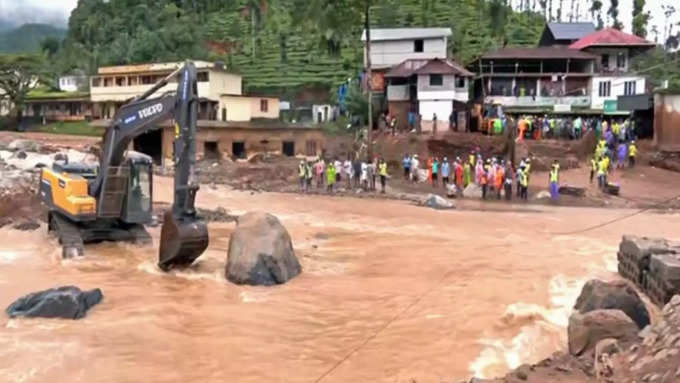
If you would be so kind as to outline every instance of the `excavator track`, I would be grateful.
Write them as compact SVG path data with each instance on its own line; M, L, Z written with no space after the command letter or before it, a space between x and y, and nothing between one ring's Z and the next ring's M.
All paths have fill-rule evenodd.
M82 256L84 253L84 243L79 229L76 224L73 223L58 213L54 212L50 212L48 219L48 230L58 238L60 245L62 245L62 257L65 259L72 258L75 256Z

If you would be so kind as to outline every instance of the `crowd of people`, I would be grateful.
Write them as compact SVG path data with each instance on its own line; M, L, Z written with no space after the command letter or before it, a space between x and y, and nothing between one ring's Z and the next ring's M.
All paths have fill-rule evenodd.
M625 124L621 125L614 123L611 127L605 122L603 125L603 134L599 139L594 153L591 159L591 164L590 181L593 182L593 178L597 173L598 181L598 186L602 189L606 188L609 184L607 177L612 170L612 164L615 164L615 168L622 169L627 165L634 168L638 150L634 138L628 135L625 130Z
M636 135L636 125L635 121L629 118L623 119L613 119L609 122L601 117L590 117L584 118L580 116L575 117L541 116L535 116L527 115L518 117L516 126L517 140L520 141L527 139L539 140L544 138L576 140L582 138L586 132L593 130L598 138L602 137L610 125L618 139L626 141L635 139ZM500 135L508 128L508 120L505 118L499 118L492 121L492 125L489 130L491 134Z
M386 182L389 177L387 170L387 164L383 158L376 157L372 162L361 161L357 159L351 161L348 159L343 162L338 159L330 160L326 161L323 157L313 161L301 160L298 166L299 188L300 192L310 192L313 188L315 182L317 189L325 189L327 192L332 193L344 185L347 190L356 189L361 189L365 191L376 191L376 180L379 178L381 186L381 192L385 193Z
M424 163L422 169L427 171L427 180L434 187L441 186L445 188L454 187L459 194L469 186L473 184L479 186L482 192L482 199L492 198L501 199L503 194L506 200L511 200L513 195L513 185L516 185L516 196L523 200L528 200L528 190L531 173L531 158L522 159L518 167L500 158L492 157L484 159L479 150L471 152L466 160L456 157L452 162L445 156L441 160L437 157L430 157ZM402 164L404 171L404 178L413 182L418 182L421 178L419 172L421 168L421 161L418 155L407 155L403 157ZM560 171L558 163L556 172Z

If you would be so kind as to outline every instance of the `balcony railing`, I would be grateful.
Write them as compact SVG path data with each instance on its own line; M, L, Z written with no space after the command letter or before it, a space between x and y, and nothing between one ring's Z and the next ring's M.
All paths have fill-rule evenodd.
M499 96L487 96L485 101L488 103L497 103L507 107L551 107L559 104L566 105L570 105L573 107L589 107L591 103L591 96L576 96L554 97L535 97L527 96L521 97Z

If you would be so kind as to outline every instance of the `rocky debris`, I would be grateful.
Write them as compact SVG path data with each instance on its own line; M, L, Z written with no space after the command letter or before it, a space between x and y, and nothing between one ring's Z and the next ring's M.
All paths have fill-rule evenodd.
M680 172L680 152L658 152L653 154L649 161L650 165L663 169Z
M12 318L21 316L26 317L36 317L78 319L85 317L89 309L100 302L104 298L100 289L95 289L87 291L81 291L78 287L72 286L64 286L29 294L20 298L11 304L6 310L7 314Z
M458 195L458 189L456 185L452 183L446 185L446 196L449 198L456 198Z
M620 191L620 186L617 184L608 182L603 189L606 194L615 195L613 196L618 196Z
M559 188L559 193L565 195L569 195L579 197L584 197L586 192L585 188L578 187L566 185L561 185Z
M16 230L25 231L32 231L36 230L40 228L40 223L34 220L25 220L27 221L20 222L14 225L12 228ZM0 227L2 226L0 223Z
M596 310L607 309L621 310L636 323L639 329L642 329L650 323L650 318L649 313L641 298L630 284L624 281L618 281L606 282L594 279L587 282L582 289L573 309L583 314Z
M546 190L543 190L539 192L534 196L534 199L539 200L550 199L551 197L551 196L550 192Z
M202 218L205 222L235 222L238 220L238 216L229 214L227 210L222 207L217 207L219 208L213 210L207 209L198 208L197 210L198 216Z
M482 196L482 188L477 185L473 183L470 183L463 191L463 196L467 198L481 198Z
M660 305L667 303L674 294L680 293L680 273L678 269L680 265L680 244L671 242L661 238L650 238L625 235L620 243L618 255L618 270L620 275L634 283L650 297L652 301ZM652 258L654 258L654 262L652 266Z
M301 266L294 252L290 235L277 218L269 213L251 212L239 217L236 228L230 237L227 263L225 271L228 280L237 284L262 285L271 285L284 283L301 273Z
M420 203L424 206L439 210L450 209L454 209L455 207L453 203L442 197L434 194L430 194Z
M38 152L42 149L40 143L31 140L21 139L16 139L9 143L7 149L11 151L19 151Z
M580 355L596 346L599 341L609 338L613 338L621 341L628 342L635 339L639 330L637 326L623 311L619 310L598 309L584 313L575 312L569 317L568 331L569 352L574 355Z

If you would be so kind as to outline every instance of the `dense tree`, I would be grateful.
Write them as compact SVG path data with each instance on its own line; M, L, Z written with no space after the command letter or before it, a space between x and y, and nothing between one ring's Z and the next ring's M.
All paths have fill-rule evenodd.
M649 12L644 11L645 4L645 0L633 0L633 9L632 30L635 35L645 38L647 35L647 26L650 16Z
M592 0L591 6L590 10L592 19L597 19L597 29L599 30L603 29L604 25L604 21L602 17L602 12L603 4L601 0Z
M54 37L48 37L41 41L40 46L41 51L47 55L50 59L59 49L61 44L60 40Z
M607 16L611 17L612 23L612 27L616 29L621 30L623 29L623 25L618 18L619 14L618 6L619 4L619 0L610 0L610 6L607 12Z
M13 108L12 112L16 117L17 123L20 123L25 105L26 98L29 92L44 83L46 79L44 60L42 56L33 54L27 55L5 54L0 56L0 91L0 100L8 101Z

